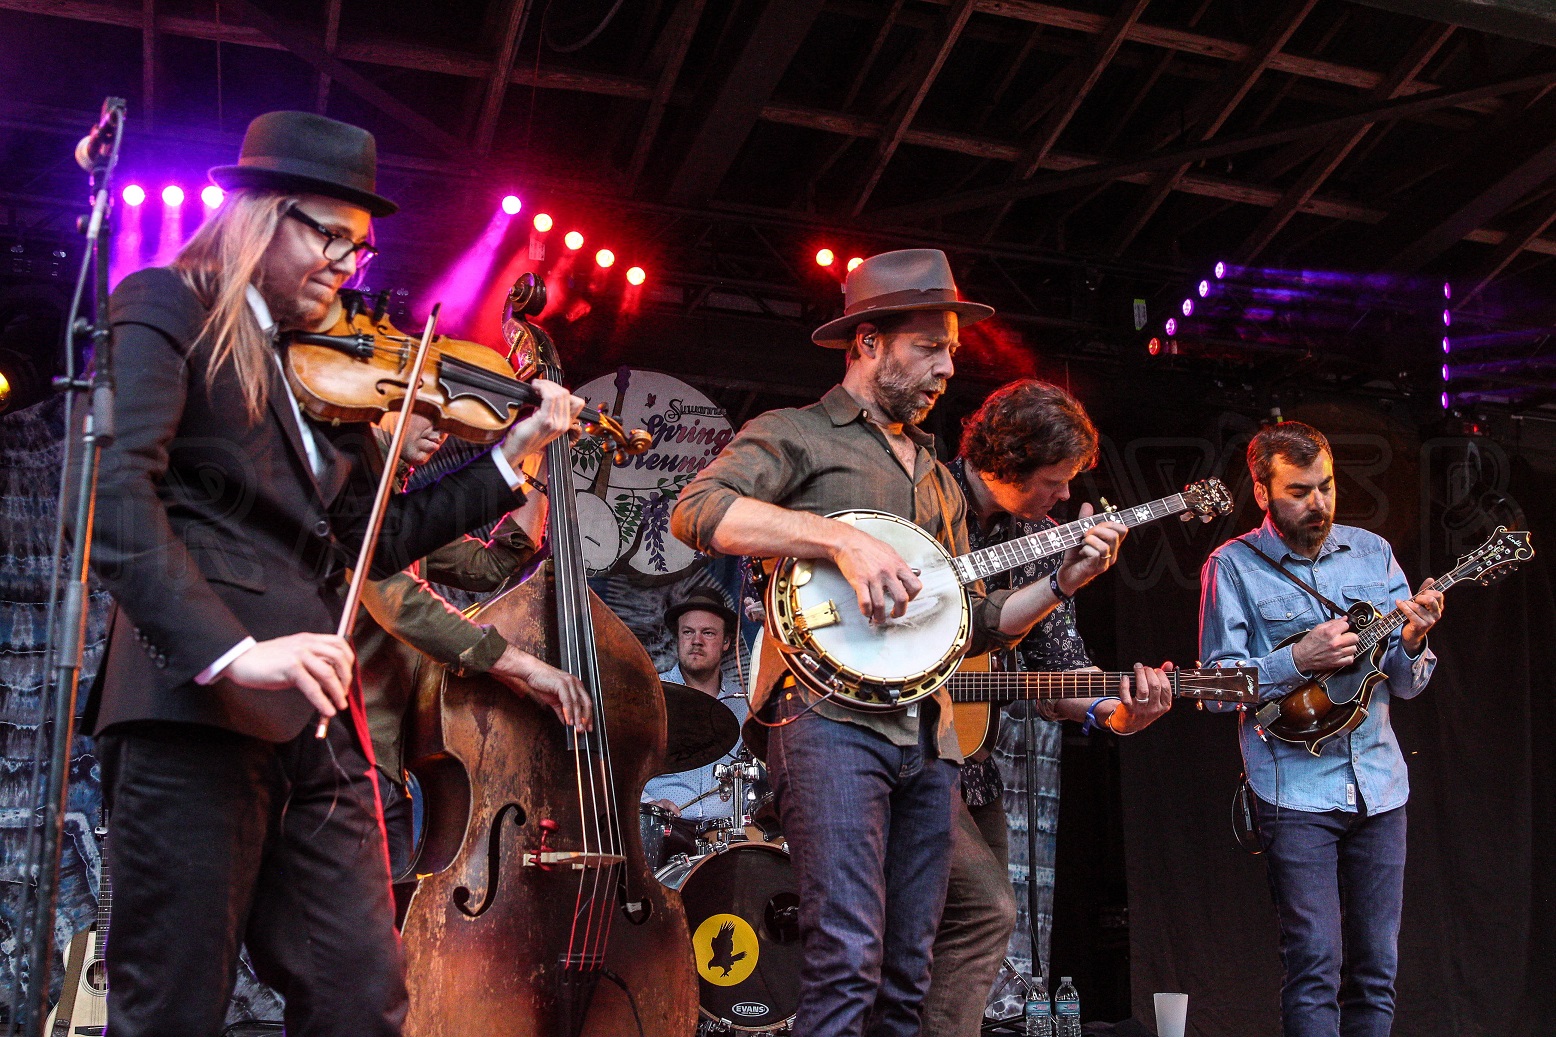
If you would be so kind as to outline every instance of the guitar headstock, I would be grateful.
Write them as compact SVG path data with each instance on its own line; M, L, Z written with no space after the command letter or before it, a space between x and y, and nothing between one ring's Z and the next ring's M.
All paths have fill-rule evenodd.
M1245 666L1209 667L1176 671L1175 696L1182 698L1255 706L1259 701L1259 672L1257 667Z
M1217 478L1207 478L1192 483L1183 490L1182 495L1191 515L1207 522L1217 516L1226 516L1234 510L1234 501L1227 487Z
M1510 531L1499 525L1490 538L1478 548L1459 559L1449 578L1454 581L1471 580L1486 585L1516 568L1518 564L1534 557L1530 534L1525 531Z

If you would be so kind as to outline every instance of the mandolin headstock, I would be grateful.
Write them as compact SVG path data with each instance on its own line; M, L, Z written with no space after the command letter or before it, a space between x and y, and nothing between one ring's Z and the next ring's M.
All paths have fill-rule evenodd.
M1470 580L1486 585L1516 568L1518 564L1534 557L1530 534L1526 531L1509 531L1503 526L1499 526L1489 539L1478 548L1459 559L1449 578L1453 581Z

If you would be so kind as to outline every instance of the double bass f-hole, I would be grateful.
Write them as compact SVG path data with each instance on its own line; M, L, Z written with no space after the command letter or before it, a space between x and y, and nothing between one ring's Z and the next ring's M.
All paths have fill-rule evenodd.
M480 904L472 910L469 906L472 896L471 890L465 886L459 886L453 891L452 898L457 909L468 918L478 918L491 907L496 898L501 880L502 866L502 835L505 821L511 817L515 827L522 827L527 819L523 808L515 803L508 803L496 814L488 832L486 889ZM541 824L543 850L548 834L557 827L555 822L550 822L549 828L544 820Z

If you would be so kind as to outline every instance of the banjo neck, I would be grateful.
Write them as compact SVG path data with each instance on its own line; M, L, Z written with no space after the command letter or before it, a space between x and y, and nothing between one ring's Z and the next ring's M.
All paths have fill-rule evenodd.
M1104 522L1118 522L1130 528L1190 511L1191 506L1182 492L1131 508L1105 511L1069 523L955 557L951 564L962 585L968 585L1029 563L1064 553L1082 543L1088 531Z

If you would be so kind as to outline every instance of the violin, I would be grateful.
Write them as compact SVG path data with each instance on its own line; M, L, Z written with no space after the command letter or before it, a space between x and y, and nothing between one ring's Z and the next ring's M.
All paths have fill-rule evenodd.
M387 412L409 407L431 419L435 428L483 446L500 440L526 407L538 404L541 395L526 380L534 376L536 350L529 324L523 324L506 357L482 344L436 335L431 342L425 369L412 399L408 376L420 339L398 331L384 315L387 294L379 294L379 305L369 308L361 292L342 291L340 319L323 333L290 332L284 370L300 406L314 419L334 423L375 421ZM645 430L626 430L605 407L585 407L579 418L586 433L613 441L615 461L647 450L653 440ZM514 356L522 360L518 371L512 365Z

